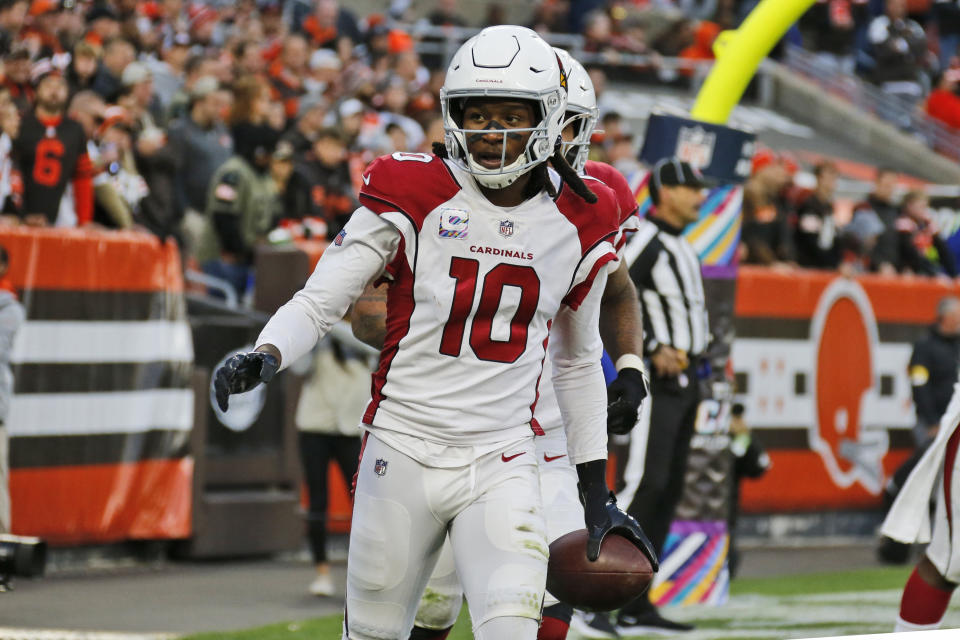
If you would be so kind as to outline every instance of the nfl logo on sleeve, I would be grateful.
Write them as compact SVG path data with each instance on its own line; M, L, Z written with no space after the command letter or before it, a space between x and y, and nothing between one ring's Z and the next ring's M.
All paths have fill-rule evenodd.
M387 470L388 462L381 458L375 460L374 471L380 477L384 476Z
M499 234L504 237L511 237L514 233L514 222L509 220L501 220L499 224Z
M336 237L334 241L334 246L341 246L346 236L346 230L341 230Z

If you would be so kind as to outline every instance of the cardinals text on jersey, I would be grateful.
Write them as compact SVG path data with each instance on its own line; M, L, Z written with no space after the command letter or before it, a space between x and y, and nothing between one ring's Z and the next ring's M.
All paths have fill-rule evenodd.
M362 204L401 230L402 243L385 276L394 281L389 292L387 334L364 422L380 428L449 444L484 444L538 431L533 415L550 322L563 303L576 310L600 270L617 259L613 248L619 215L616 195L602 184L590 182L600 201L591 206L564 187L555 200L542 193L511 209L494 206L481 194L471 176L433 155L400 153L374 161L359 197Z

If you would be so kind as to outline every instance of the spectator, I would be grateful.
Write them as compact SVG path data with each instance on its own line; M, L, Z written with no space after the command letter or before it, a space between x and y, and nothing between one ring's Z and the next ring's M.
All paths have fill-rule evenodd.
M797 261L800 266L818 269L833 269L839 265L839 250L836 240L837 234L833 200L838 172L834 163L824 162L815 166L816 188L798 207L797 224L794 234Z
M738 403L732 407L730 425L730 452L733 458L733 468L727 525L729 536L729 544L728 565L731 579L736 576L740 563L740 553L738 548L736 531L740 510L740 485L744 478L756 479L762 477L771 466L770 457L753 435L744 418L744 406Z
M85 19L88 29L84 40L94 45L102 47L105 43L121 36L119 17L114 9L107 3L97 2L86 15Z
M249 40L242 40L236 47L234 51L235 70L235 74L239 77L250 75L257 76L264 75L266 70L266 64L261 44L255 41Z
M422 66L418 53L412 49L396 52L391 61L392 76L401 80L406 84L406 88L409 93L415 93L424 87L429 82L430 74L428 70Z
M115 101L122 87L122 75L125 68L135 60L135 47L129 42L121 38L114 38L105 44L102 64L93 82L92 89L109 102Z
M328 338L320 343L311 357L312 367L299 398L295 419L298 430L300 451L309 499L307 522L311 553L317 574L309 587L309 593L318 596L333 596L335 592L326 551L328 491L328 473L331 460L335 461L344 481L349 485L356 472L361 448L359 424L369 396L370 367L361 351L342 346Z
M160 238L174 237L183 248L185 242L180 233L180 224L186 212L176 205L174 182L177 168L177 160L174 150L168 142L162 130L153 129L140 132L134 146L134 157L138 173L142 176L148 186L148 194L140 201L137 221Z
M131 228L140 209L140 202L147 196L149 189L145 180L138 172L134 155L132 132L125 112L122 107L114 106L106 110L107 117L100 129L100 160L104 168L95 181L95 221L105 226L115 228Z
M901 214L896 221L895 226L898 233L898 271L924 275L946 275L952 277L958 275L953 254L942 237L930 214L928 197L924 191L913 190L905 194L901 204Z
M9 280L6 276L9 268L9 257L7 251L0 245L0 534L10 533L11 528L9 482L9 437L5 423L9 414L14 387L14 380L10 364L14 339L25 318L25 313Z
M876 173L873 192L867 197L866 201L855 206L853 217L854 223L860 218L864 229L877 226L869 221L871 215L881 226L881 234L877 239L870 259L871 269L886 275L896 274L897 248L897 234L895 226L900 209L894 201L894 193L897 183L897 173L891 169L880 167Z
M0 5L0 51L6 53L12 50L15 37L19 32L23 25L29 9L29 4L27 0L4 0Z
M867 0L817 0L801 19L800 26L806 48L815 53L820 67L829 73L852 75L856 67L855 48L858 31L866 24L869 14Z
M872 73L872 79L885 93L898 98L911 107L921 99L925 92L925 81L922 74L926 68L927 42L926 35L920 25L908 18L906 0L886 0L885 14L875 18L870 22L868 30L869 51L875 64Z
M960 47L960 0L934 0L932 10L937 27L939 42L939 66L942 71L948 69L952 66L952 62L958 55L958 47Z
M170 102L166 116L166 121L171 122L188 114L191 102L191 96L194 84L202 78L211 77L218 79L218 66L215 60L205 55L199 54L189 57L184 68L184 81L180 88L174 95Z
M96 170L100 169L93 152L97 145L96 138L99 130L106 118L106 103L99 95L92 91L87 90L77 93L70 101L67 116L80 124L88 142L88 152Z
M747 264L772 265L786 265L793 262L795 257L790 220L790 207L783 193L793 180L784 160L769 150L761 150L754 156L751 176L744 185L741 240L743 248L743 262Z
M265 235L274 221L282 215L281 196L270 170L273 152L278 140L278 133L267 125L245 122L234 126L235 154L217 170L210 184L203 231L197 256L203 270L209 274L229 282L241 298L246 292L253 262L253 248Z
M339 106L337 112L339 123L339 128L349 149L353 151L359 150L357 143L363 122L364 114L365 110L363 104L355 98L344 100Z
M313 143L311 156L297 163L284 195L284 216L298 218L309 217L322 219L326 224L328 240L333 240L344 226L352 213L359 205L355 197L347 160L346 148L340 132L332 127L320 131Z
M307 64L310 58L310 52L306 40L300 35L288 36L279 57L270 67L270 86L274 100L278 100L283 103L285 115L290 121L297 117L298 102L301 96L307 92L303 82L307 75Z
M957 88L960 81L960 69L947 69L936 76L934 88L927 99L925 108L930 117L939 121L950 128L960 130L960 98L957 94Z
M161 110L159 117L161 122L165 122L169 109L174 97L184 84L186 72L186 64L189 58L191 41L186 33L176 33L169 44L163 45L160 59L152 58L148 59L146 63L152 74L154 82L154 91Z
M456 27L463 28L468 26L467 20L457 12L457 0L438 0L436 9L428 14L427 19L430 25L441 27Z
M121 76L121 89L116 102L131 102L137 119L141 119L141 128L156 128L162 120L160 103L154 94L153 76L148 66L142 62L136 61L127 65Z
M19 173L14 165L13 152L13 141L17 139L21 123L21 116L8 91L0 86L0 225L18 224L22 207L23 186Z
M192 210L197 216L206 209L208 199L208 189L214 174L232 155L233 141L229 130L225 124L225 117L231 107L231 94L222 88L214 78L208 76L197 81L193 86L189 115L172 123L169 129L170 147L177 161L175 188L177 207L183 211Z
M36 84L37 107L24 118L19 135L14 144L14 153L23 176L24 186L24 222L35 227L52 225L72 227L89 223L93 215L92 164L87 152L87 139L80 124L65 116L68 92L65 78L47 60L38 70ZM61 200L69 183L73 188L73 206L61 210Z
M612 24L609 16L604 11L598 10L587 15L585 19L585 25L583 34L585 39L584 44L584 51L592 53L610 54L614 52L613 48L610 43L612 36Z
M713 50L713 46L717 38L721 31L720 25L714 22L702 20L696 26L694 42L680 51L679 58L693 62L702 62L714 60L715 56ZM679 70L682 75L691 76L695 75L692 67Z
M238 79L233 88L234 99L230 113L229 122L231 129L241 124L247 123L257 125L264 124L267 120L271 101L269 84L265 80L251 76Z
M411 148L406 134L403 128L399 125L395 123L391 123L386 126L385 131L386 136L389 140L392 151L409 151Z
M4 71L3 85L9 92L19 111L24 113L32 109L35 98L35 91L31 79L31 53L24 44L17 43L6 58L3 71Z
M914 343L908 369L917 421L913 431L916 447L922 447L935 437L937 428L951 398L960 367L960 299L950 296L940 300L937 306L935 323L925 337Z
M352 47L361 42L360 31L355 17L351 12L340 7L336 0L315 0L314 11L303 21L302 30L313 48L328 48L337 51L343 59L347 58Z
M292 146L295 154L299 156L309 151L317 135L324 125L324 121L327 115L327 103L323 98L317 95L307 95L300 101L298 117L294 125L282 138Z
M306 91L310 94L314 94L329 99L338 95L341 89L340 84L340 75L342 64L339 57L333 52L327 49L318 49L311 54L309 64L309 74L304 82Z
M851 222L841 229L839 240L841 251L841 271L851 275L871 271L874 267L874 257L880 240L883 236L885 229L878 215L871 208L862 208L854 211Z
M61 21L62 11L61 3L57 0L32 0L28 14L31 18L19 33L20 40L26 44L30 50L34 59L49 58L63 52L63 48L59 39L60 34L58 28Z
M102 98L92 91L82 91L74 96L69 105L66 115L80 124L87 139L87 152L92 162L94 195L94 221L109 227L126 228L133 225L133 210L124 200L118 188L119 179L111 179L120 174L121 166L119 159L124 150L117 148L117 139L112 139L109 144L101 144L101 135L108 126L112 126L125 119L125 114L120 107L112 107L113 122L107 123L108 110ZM130 154L126 169L130 170L132 163L132 156ZM120 143L126 147L129 154L129 141L125 140ZM140 185L145 189L145 183Z
M70 64L66 70L66 74L71 96L75 95L80 92L92 89L100 62L101 49L96 45L86 41L80 41L74 48Z

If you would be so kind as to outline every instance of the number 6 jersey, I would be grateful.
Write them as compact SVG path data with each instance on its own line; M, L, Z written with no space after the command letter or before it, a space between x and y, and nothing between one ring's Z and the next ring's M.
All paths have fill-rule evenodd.
M257 343L276 345L286 365L338 320L370 280L381 275L389 284L386 339L372 384L372 398L362 421L372 427L442 445L481 446L521 439L541 431L533 416L551 324L558 313L564 314L559 358L574 369L598 367L600 348L596 318L599 295L580 308L595 281L616 258L613 245L618 229L619 208L614 193L596 179L586 182L598 196L597 204L588 204L563 184L554 200L543 191L514 208L495 207L482 195L471 176L451 163L427 154L398 153L376 160L362 177L361 207L325 253L308 283L268 324ZM606 418L602 384L582 400ZM607 455L593 451L591 459Z

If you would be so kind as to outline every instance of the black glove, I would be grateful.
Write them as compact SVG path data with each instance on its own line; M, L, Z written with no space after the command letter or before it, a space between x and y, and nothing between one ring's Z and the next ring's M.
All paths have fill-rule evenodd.
M606 459L599 459L576 465L580 501L584 507L585 523L588 534L586 554L590 562L598 560L603 539L610 533L618 534L630 541L647 557L654 571L659 570L659 563L652 545L634 518L619 509L614 495L606 486Z
M272 379L279 368L280 363L276 357L268 353L256 351L234 355L226 361L224 365L217 370L214 381L215 392L218 405L221 411L227 412L229 395L246 392L258 386L261 382L266 383Z
M609 492L605 501L601 502L595 500L585 504L585 521L588 532L587 557L589 561L596 561L599 556L602 543L606 536L611 533L620 535L628 540L633 544L646 556L655 572L659 570L659 563L655 552L651 543L635 519L631 516L619 509L613 492Z
M607 429L610 434L628 434L637 422L639 409L643 400L648 395L646 382L641 370L631 367L625 367L618 372L618 377L608 386Z

